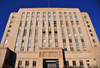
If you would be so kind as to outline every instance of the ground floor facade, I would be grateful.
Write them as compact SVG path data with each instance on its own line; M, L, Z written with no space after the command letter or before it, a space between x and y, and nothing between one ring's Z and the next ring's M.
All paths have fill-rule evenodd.
M26 51L27 52L23 51L24 52L20 51L14 52L7 48L0 48L0 67L4 67L6 65L10 65L16 68L22 68L20 67L27 68L63 68L65 66L80 66L86 68L88 68L90 66L96 66L100 67L100 48L94 48L93 50L87 51L73 51L73 52L71 51L67 52L69 51L65 51L61 48L39 48L39 50L35 52L33 51L28 52Z

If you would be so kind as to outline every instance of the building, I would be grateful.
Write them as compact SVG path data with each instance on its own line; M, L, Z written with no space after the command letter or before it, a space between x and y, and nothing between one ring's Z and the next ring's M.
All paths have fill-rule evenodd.
M97 37L96 33L94 29L91 21L89 17L88 13L84 12L79 12L81 11L77 8L22 8L17 12L15 12L11 13L2 39L0 47L0 67L2 67L8 64L10 66L12 66L16 68L20 67L31 68L62 68L65 66L81 66L87 68L92 65L100 67L100 46L99 41Z

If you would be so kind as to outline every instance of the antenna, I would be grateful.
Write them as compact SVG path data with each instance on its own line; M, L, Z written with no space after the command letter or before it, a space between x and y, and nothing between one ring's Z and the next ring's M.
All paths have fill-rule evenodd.
M49 0L48 1L48 9L50 6Z

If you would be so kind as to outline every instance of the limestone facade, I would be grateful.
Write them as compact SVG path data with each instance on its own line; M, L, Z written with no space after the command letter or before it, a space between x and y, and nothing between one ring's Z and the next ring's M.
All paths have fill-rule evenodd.
M3 37L1 42L0 49L0 67L2 67L7 64L8 64L16 68L20 67L37 68L48 68L49 63L56 63L56 68L62 68L67 65L72 66L80 66L80 65L86 68L88 68L88 66L92 66L92 65L100 67L100 44L93 26L89 16L87 12L79 12L81 11L77 8L20 8L18 12L15 12L11 13L7 24L5 29ZM12 54L14 56L11 58L9 58ZM37 62L35 63L37 64L33 64L33 61ZM8 55L8 58L7 58L4 56ZM21 63L19 66L19 61L21 61ZM33 15L33 19L32 17L32 13L34 13ZM24 15L21 14L25 13L24 14ZM11 62L11 64L8 63ZM31 35L30 33L31 30ZM29 12L29 16L28 14ZM38 14L39 12L39 16ZM50 16L49 14L50 12ZM61 12L61 16L60 14ZM37 24L38 22L38 26ZM20 32L20 36L19 34Z

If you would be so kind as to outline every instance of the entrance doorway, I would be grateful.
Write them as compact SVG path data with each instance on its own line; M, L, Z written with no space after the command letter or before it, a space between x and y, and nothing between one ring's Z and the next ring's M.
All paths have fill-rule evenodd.
M56 59L44 59L43 62L43 68L59 68L59 61Z
M56 62L47 62L46 64L47 66L45 67L50 68L56 68Z

